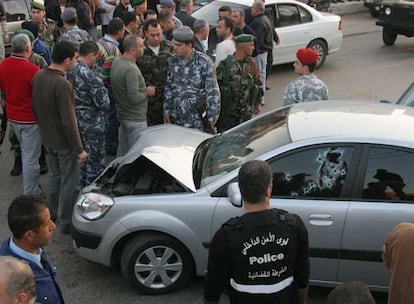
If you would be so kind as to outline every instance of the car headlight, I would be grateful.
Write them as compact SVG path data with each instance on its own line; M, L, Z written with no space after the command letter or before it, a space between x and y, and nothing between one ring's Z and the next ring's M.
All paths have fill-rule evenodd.
M392 12L390 7L388 7L384 9L386 10L384 12L386 13L384 14L388 16L391 15L391 11Z
M98 193L91 192L85 193L80 196L76 204L77 208L78 208L80 213L85 219L90 220L96 220L104 216L110 209L114 204L113 199L107 196Z

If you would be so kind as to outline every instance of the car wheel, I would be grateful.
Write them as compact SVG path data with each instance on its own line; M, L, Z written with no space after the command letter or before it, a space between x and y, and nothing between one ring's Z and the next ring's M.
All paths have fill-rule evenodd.
M187 249L181 244L172 238L159 234L144 234L131 239L123 249L121 257L121 270L122 274L129 282L134 287L144 294L149 294L154 295L167 293L184 286L190 278L193 271L193 261L191 256Z
M379 16L379 12L374 9L370 9L369 11L371 16L374 18L377 18Z
M397 37L397 33L394 32L384 27L383 30L383 40L384 44L388 46L392 46L395 42Z
M317 62L316 69L320 68L323 65L327 55L327 48L326 44L323 40L317 39L316 40L309 42L311 43L307 46L310 48L312 48L318 52L319 56L319 58Z

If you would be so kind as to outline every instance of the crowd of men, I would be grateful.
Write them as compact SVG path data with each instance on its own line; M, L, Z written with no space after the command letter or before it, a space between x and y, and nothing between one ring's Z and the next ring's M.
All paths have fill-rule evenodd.
M259 65L259 58L273 47L273 26L266 16L264 2L259 0L252 5L253 25L261 34L257 34L245 24L245 14L243 10L232 11L230 7L221 7L216 31L219 41L215 49L216 56L215 64L207 54L209 27L206 21L192 18L192 0L181 0L179 10L173 0L160 0L159 11L147 10L146 0L122 1L112 10L113 17L102 29L103 36L98 39L91 26L92 22L84 1L69 1L61 15L54 9L37 2L31 2L30 19L22 23L22 29L16 32L12 40L12 55L0 63L0 86L10 127L9 137L15 154L15 164L10 175L23 174L23 193L37 195L42 192L38 176L50 170L47 195L53 220L57 218L60 197L62 205L61 230L67 232L71 208L78 189L91 183L104 170L104 155L123 156L137 140L141 131L154 124L171 123L208 132L224 131L251 118L254 114L259 112L264 101L263 84L265 80L267 54Z

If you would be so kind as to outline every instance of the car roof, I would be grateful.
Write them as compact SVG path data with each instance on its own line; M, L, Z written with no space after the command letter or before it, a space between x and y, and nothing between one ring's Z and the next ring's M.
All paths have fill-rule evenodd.
M236 4L245 5L251 7L254 1L255 0L218 0L221 2L235 3ZM281 2L296 2L298 1L292 0L266 0L265 5Z
M293 142L312 138L323 137L337 137L362 139L363 138L374 138L382 140L408 141L412 143L413 139L411 130L414 125L414 108L382 103L347 101L330 101L308 102L298 104L291 107L288 118L288 123L289 133Z

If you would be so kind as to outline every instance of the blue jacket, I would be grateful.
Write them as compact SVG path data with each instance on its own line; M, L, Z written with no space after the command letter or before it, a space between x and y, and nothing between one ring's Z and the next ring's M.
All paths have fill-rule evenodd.
M40 55L45 59L49 66L52 62L51 53L47 45L43 41L38 38L36 38L33 42L33 52L34 52Z
M57 282L56 269L52 264L50 266L54 273L50 274L42 268L35 263L20 256L15 253L11 250L9 245L10 241L10 237L2 243L0 250L0 256L12 256L19 259L27 261L31 268L33 272L35 277L37 298L35 303L46 304L64 304L63 296Z

